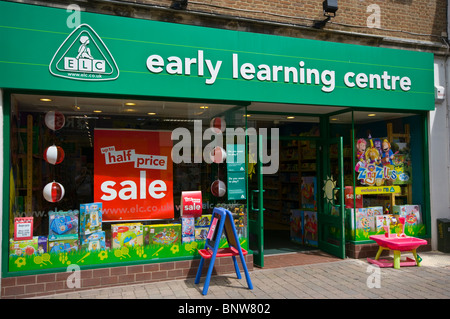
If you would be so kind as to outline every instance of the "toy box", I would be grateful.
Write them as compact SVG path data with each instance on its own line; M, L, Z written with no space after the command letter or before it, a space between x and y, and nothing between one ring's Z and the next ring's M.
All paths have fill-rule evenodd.
M86 235L82 235L80 240L81 242L81 247L83 250L92 251L106 249L106 245L105 240L106 238L104 230L90 234Z
M200 217L196 217L195 220L195 227L205 227L209 226L211 222L212 214L207 214L209 215L201 215Z
M49 241L48 245L48 249L50 253L60 253L76 251L78 250L78 239L65 239L63 240Z
M390 227L391 219L394 216L390 214L386 214L384 215L380 215L374 216L375 226L375 230L377 234L381 234L385 233L384 225L385 227L385 225L389 227Z
M302 177L301 191L301 207L304 209L314 210L317 208L316 203L316 177Z
M394 205L393 208L393 214L397 219L397 221L399 217L404 217L405 219L404 233L409 236L423 236L426 232L425 225L423 225L421 209L421 205Z
M290 240L295 243L302 244L303 244L303 211L299 210L291 210L290 223Z
M182 243L186 243L191 242L195 240L195 222L194 217L183 217L181 218L182 232Z
M196 227L195 230L195 240L198 241L205 241L208 233L209 227L209 226L207 227Z
M87 204L80 204L80 213L79 217L80 221L80 235L86 235L94 233L102 230L102 203L91 203Z
M78 221L79 215L77 210L73 211L69 210L70 211L59 211L55 212L53 211L49 211L49 235L48 237L49 241L59 240L74 239L78 239Z
M422 220L421 209L420 205L397 205L393 206L393 213L394 215L398 215L400 217L405 217L405 225L408 226L414 226L422 223Z
M374 206L372 207L367 207L366 211L367 213L367 217L370 218L374 217L375 216L383 215L383 207L381 206Z
M10 256L18 256L16 257L31 255L39 255L47 252L47 237L43 236L35 236L29 240L24 240L16 241L11 238L10 241Z
M181 224L156 224L154 225L146 225L144 229L145 242L151 245L155 244L164 245L170 245L178 242L179 243L181 239Z
M115 249L120 248L126 246L126 247L143 246L143 225L140 223L126 223L124 224L115 224L111 226L112 238L112 248Z
M317 212L311 211L305 211L307 210L303 211L303 226L304 244L307 245L317 247L318 245L318 237L317 216Z

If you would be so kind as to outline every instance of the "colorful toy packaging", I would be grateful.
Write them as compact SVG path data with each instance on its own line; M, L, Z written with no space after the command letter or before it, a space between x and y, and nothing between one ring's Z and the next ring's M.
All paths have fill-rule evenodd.
M53 211L49 211L49 235L48 237L49 241L59 240L74 239L78 239L78 223L79 215L77 210L73 211L69 210L70 211L59 211L55 212Z
M202 215L199 217L195 218L195 227L205 227L209 226L211 222L212 214L207 214L209 215Z
M48 245L48 249L50 253L62 253L66 252L68 253L72 251L77 251L78 249L78 239L65 239L63 240L49 241Z
M393 214L396 218L403 217L405 218L405 228L404 230L406 235L411 236L425 235L425 228L422 221L421 205L397 205L393 207Z
M382 214L382 208L378 207L374 208L358 208L354 209L352 208L345 209L346 227L346 237L353 240L368 240L370 235L375 234L376 230L376 220L375 216Z
M195 240L198 241L204 241L206 240L209 228L209 226L207 227L196 227L195 230Z
M24 240L16 241L11 238L10 241L10 256L19 257L23 256L38 255L42 254L47 252L47 237L43 236L35 236L29 240Z
M291 210L290 223L290 240L295 243L302 244L303 244L303 211L299 210Z
M98 232L93 233L86 235L82 235L81 238L81 248L88 251L93 251L106 249L105 238L106 238L105 233L104 231L100 231Z
M304 244L307 245L317 247L318 245L318 237L317 216L317 212L311 211L303 211L303 224Z
M85 235L91 234L102 230L102 203L91 203L87 204L80 204L80 234Z
M183 217L181 218L182 232L182 243L187 243L195 240L195 222L194 217Z
M316 196L317 191L316 188L316 177L302 177L301 191L301 207L304 209L315 210L317 209Z
M158 224L154 225L145 225L144 230L145 243L149 245L157 244L162 245L170 245L180 241L181 228L181 224Z
M140 223L128 223L124 224L115 224L111 226L112 238L112 248L115 249L123 247L127 247L142 246L143 244L143 225Z

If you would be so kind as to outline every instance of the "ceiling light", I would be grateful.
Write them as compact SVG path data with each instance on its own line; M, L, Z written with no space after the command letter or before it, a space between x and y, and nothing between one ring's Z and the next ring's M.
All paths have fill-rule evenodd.
M210 107L206 106L200 106L201 109L207 109Z
M370 117L373 117L377 115L375 113L371 113L367 115Z
M103 111L101 110L93 110L94 113L100 113Z
M150 115L156 115L156 113L154 112L150 112L146 114Z
M127 106L133 106L137 104L132 102L128 102L124 104Z
M287 119L294 119L296 117L292 116L288 116Z
M246 117L250 117L252 115L248 114L245 114L242 116Z
M339 119L337 118L331 118L332 121L337 121Z
M47 102L53 101L51 100L53 99L46 98L41 98L40 101Z

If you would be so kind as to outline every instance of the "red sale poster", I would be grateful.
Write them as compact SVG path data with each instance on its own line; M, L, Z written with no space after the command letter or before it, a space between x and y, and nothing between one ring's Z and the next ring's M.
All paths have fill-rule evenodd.
M186 191L182 192L181 208L181 212L182 216L187 217L200 217L202 214L202 195L201 191Z
M102 216L104 221L123 221L157 219L168 219L174 217L173 193L173 168L171 154L172 147L171 132L165 131L95 129L94 136L94 202L102 202Z

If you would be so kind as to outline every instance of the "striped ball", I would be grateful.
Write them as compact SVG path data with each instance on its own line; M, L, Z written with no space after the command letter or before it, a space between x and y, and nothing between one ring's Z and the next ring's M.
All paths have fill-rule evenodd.
M65 119L64 115L60 112L56 111L50 111L46 113L45 118L45 123L48 128L55 131L61 129L65 124Z
M44 160L50 164L55 165L61 163L63 160L65 155L64 151L61 147L53 145L48 147L47 147L43 154L44 158Z
M43 195L46 200L53 203L55 202L59 202L64 196L65 192L64 187L59 183L55 182L51 182L46 185L43 190Z

